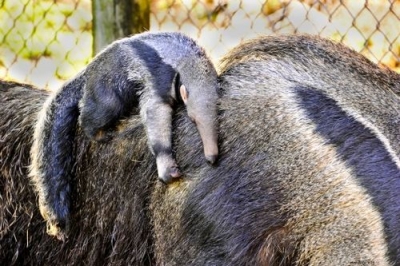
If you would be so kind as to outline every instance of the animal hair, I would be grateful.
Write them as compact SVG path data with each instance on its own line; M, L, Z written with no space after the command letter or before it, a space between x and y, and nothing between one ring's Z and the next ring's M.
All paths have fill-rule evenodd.
M103 50L82 72L62 86L57 92L48 99L39 115L38 121L34 135L34 143L32 149L32 159L31 176L39 196L39 202L41 213L47 223L49 233L63 239L68 229L71 198L71 183L74 179L74 151L73 147L78 117L81 128L89 138L107 139L113 131L115 126L123 117L139 113L146 128L150 150L155 155L159 178L166 183L181 175L173 155L172 146L172 113L180 101L180 82L187 93L185 100L188 114L196 123L204 144L204 150L207 160L214 163L218 154L216 117L217 113L217 73L204 51L194 40L180 33L145 33L116 41Z
M373 199L374 204L381 213L385 228L386 237L389 244L389 253L393 261L400 263L400 256L396 250L400 250L400 242L397 236L397 229L400 225L400 219L394 219L396 203L400 198L392 187L400 187L400 181L396 181L400 176L400 75L390 69L379 67L360 54L341 44L335 43L326 39L308 35L295 35L291 36L264 36L244 43L239 47L233 50L221 62L223 72L243 61L250 62L263 68L269 65L274 68L277 75L296 84L306 85L309 89L299 91L297 96L313 122L317 126L316 131L337 148L339 154L358 176L358 180L369 192ZM370 135L361 143L361 136L355 136L351 133L357 132L355 124L361 125L367 129ZM327 113L335 119L329 122L325 121ZM334 112L326 106L335 106L338 110ZM379 147L383 151L377 152L372 150ZM388 163L376 164L378 160ZM346 136L337 132L348 132ZM364 150L361 156L358 150ZM371 152L368 156L363 154ZM342 121L336 118L341 117Z
M72 188L74 207L69 238L62 244L47 236L42 227L42 222L35 208L34 194L26 181L24 165L29 164L29 139L17 139L24 132L32 132L39 102L44 101L46 95L20 85L12 89L0 89L0 115L10 119L0 121L0 144L0 169L14 169L1 172L4 187L14 186L15 190L0 191L7 204L0 204L0 216L7 217L1 225L0 247L0 262L26 263L42 265L51 264L80 264L188 265L398 265L400 253L397 248L400 238L391 230L390 219L395 224L398 220L399 170L392 155L378 135L348 113L338 101L327 93L300 80L286 79L279 70L291 71L295 62L287 61L285 69L278 60L253 60L256 56L242 59L232 52L224 59L231 67L223 69L219 76L219 84L223 92L219 105L220 154L219 167L202 164L201 141L196 129L182 108L178 108L173 123L177 162L185 173L185 178L166 186L155 181L154 162L147 146L145 129L139 115L134 114L122 121L121 133L107 143L89 142L78 127L73 145L76 152L76 180ZM10 150L14 143L21 148L19 153L9 154L1 151ZM17 92L23 93L31 101L7 100L17 98ZM388 75L386 80L375 80L376 84L392 82ZM371 64L371 72L385 71ZM4 158L11 158L15 165L5 164ZM390 118L399 126L399 115ZM321 39L314 37L309 39L311 45ZM308 72L303 72L304 80L309 80ZM366 97L365 101L374 101L375 97ZM349 76L348 85L353 82ZM28 108L20 108L24 103Z
M398 121L393 121L400 113L398 107L400 100L400 76L395 72L387 68L381 68L360 54L342 44L333 42L324 38L317 38L311 35L283 35L279 36L264 36L245 42L231 51L229 55L220 61L222 72L243 61L274 61L275 71L280 73L282 77L295 83L300 83L317 89L336 101L346 113L371 130L383 143L395 162L400 168L400 137L397 125ZM231 60L231 55L236 60Z

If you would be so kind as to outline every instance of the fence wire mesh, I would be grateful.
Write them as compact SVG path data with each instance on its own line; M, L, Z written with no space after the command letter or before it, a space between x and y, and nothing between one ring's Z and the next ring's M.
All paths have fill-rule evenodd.
M90 59L92 46L91 23L92 18L90 10L91 6L90 0L57 0L53 1L35 0L2 0L0 4L0 76L9 79L31 83L41 87L58 87L60 83L69 78L86 65Z
M208 52L215 62L230 49L242 41L256 36L268 34L307 33L320 35L346 44L375 62L400 72L399 56L400 52L400 0L394 0L228 0L151 0L151 31L181 31L195 38ZM56 88L67 79L74 75L92 59L91 0L0 0L0 78L27 82L41 87Z

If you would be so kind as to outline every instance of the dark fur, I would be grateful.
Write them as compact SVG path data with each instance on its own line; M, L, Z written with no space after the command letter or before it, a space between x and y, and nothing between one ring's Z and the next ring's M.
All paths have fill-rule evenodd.
M272 60L254 60L235 57L235 52L227 56L233 66L222 70L219 83L224 91L220 104L221 157L218 168L203 164L200 138L195 127L180 109L174 122L174 145L177 149L176 157L185 174L184 179L166 186L155 182L155 165L147 148L144 129L139 117L135 114L123 126L121 133L110 143L87 143L79 130L74 143L76 162L76 183L72 190L75 199L71 235L64 243L54 241L45 234L40 217L33 207L35 200L28 197L28 203L19 199L20 195L34 195L19 172L27 161L2 167L12 168L16 176L4 175L5 184L11 183L17 184L15 194L0 211L3 216L12 206L20 206L14 217L21 217L10 227L0 228L6 234L1 239L0 261L9 262L14 257L14 261L29 264L79 264L191 265L385 265L388 260L397 265L399 236L391 235L390 218L395 223L400 219L397 207L398 175L399 171L386 148L375 134L343 110L336 100L308 84L286 79L277 69L282 65ZM32 130L32 119L39 108L34 105L27 111L18 107L26 102L9 102L1 98L0 116L6 115L20 119L12 128L0 126L0 138L8 137L8 143L0 143L0 151L6 149L21 132ZM24 94L40 102L45 97L25 88ZM13 94L11 89L6 89L0 95ZM28 159L28 146L22 158ZM382 186L387 197L380 197ZM375 84L391 82L377 79ZM292 63L286 62L288 71ZM372 96L365 101L375 101ZM371 65L371 72L377 67Z
M49 233L63 239L69 224L71 195L71 184L74 179L74 167L75 159L73 147L78 117L83 131L91 138L116 125L119 120L132 114L141 116L147 132L149 146L156 159L160 179L167 183L180 174L172 152L172 113L179 101L176 90L179 85L179 80L173 83L178 74L193 99L188 101L187 106L188 114L200 122L198 127L205 147L217 147L216 107L217 97L217 73L202 48L187 36L179 33L145 33L116 41L105 49L79 74L68 82L48 100L39 116L39 120L36 127L32 152L32 169L31 174L39 196L39 203L42 215L48 221ZM213 153L205 155L218 156L217 148Z
M105 144L88 142L79 129L72 148L78 161L77 170L78 174L72 190L74 200L73 205L72 225L69 239L62 243L46 234L45 223L39 214L36 197L28 175L29 153L37 114L49 93L21 84L0 82L0 118L0 200L0 265L141 265L151 265L154 260L152 253L152 239L149 214L147 210L149 195L155 182L156 171L151 154L148 150L144 129L139 116L132 117L132 127L128 128L126 134L121 136L118 141ZM138 166L144 174L139 176L134 170ZM138 156L131 154L135 151L139 152ZM118 156L118 150L124 152ZM97 166L104 163L104 168ZM143 165L141 161L150 162Z

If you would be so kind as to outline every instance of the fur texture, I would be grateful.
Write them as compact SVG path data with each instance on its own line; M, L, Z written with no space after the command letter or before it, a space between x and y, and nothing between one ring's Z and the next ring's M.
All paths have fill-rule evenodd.
M71 183L75 182L74 165L75 159L73 147L78 117L82 130L91 138L96 137L104 138L104 132L116 125L123 117L140 114L146 129L149 146L156 159L159 178L166 183L181 175L172 153L172 130L171 126L173 109L179 102L179 86L182 82L188 96L185 100L188 114L195 122L202 138L206 158L213 164L218 154L217 140L216 107L218 96L217 74L212 64L201 47L188 37L179 33L145 33L116 41L100 53L83 71L60 88L45 104L39 116L35 132L32 150L32 162L31 175L39 196L39 203L42 215L48 223L48 233L64 240L70 219ZM174 81L178 74L180 79Z
M380 68L361 55L343 45L334 43L325 39L306 35L292 35L290 36L267 36L249 41L234 49L222 61L222 70L226 71L231 68L240 67L241 62L256 65L270 73L295 84L300 84L303 88L295 92L300 101L302 108L316 126L316 132L326 139L327 143L334 145L340 157L354 172L358 182L367 189L384 220L386 237L389 243L391 257L396 263L400 263L398 229L400 225L400 217L394 218L393 213L398 213L400 209L395 202L400 202L400 195L395 191L400 188L400 75L388 69ZM368 134L361 131L362 126L367 130Z
M400 100L400 75L389 69L379 67L360 54L341 44L335 43L326 39L307 35L284 35L282 36L265 36L246 42L232 50L221 62L221 69L224 71L242 62L251 62L261 61L260 66L267 61L275 66L274 74L278 74L284 79L292 82L309 86L325 94L330 98L334 99L343 110L374 133L382 142L396 163L400 168L400 142L399 123L400 109L398 108Z
M71 236L62 244L45 235L40 218L33 206L35 201L24 176L26 169L20 166L28 163L28 147L22 150L24 160L11 165L2 163L1 169L7 167L15 170L2 172L4 184L16 184L11 198L0 211L3 216L13 207L17 210L12 217L20 217L0 230L4 235L0 240L0 245L8 248L0 250L0 261L31 264L73 264L195 265L398 265L400 237L392 231L391 222L398 223L400 213L398 209L399 171L392 154L377 134L347 112L335 98L308 83L308 72L303 72L306 82L286 78L280 70L290 71L295 63L288 61L285 69L278 60L257 60L240 58L234 51L225 59L228 66L220 73L220 83L223 93L220 103L219 119L221 156L218 167L204 164L201 152L201 139L195 127L180 108L173 122L176 158L185 175L183 179L166 186L155 182L156 166L147 147L145 130L139 115L133 115L121 125L121 131L108 143L87 142L79 130L73 142L76 159L76 180L72 189L74 213L71 225ZM27 109L19 108L28 101L9 101L4 98L13 98L14 88L2 90L0 115L9 117L13 122L11 131L9 126L0 126L0 139L8 137L7 143L0 142L1 162L5 162L3 150L8 148L20 132L31 132L38 106L34 104ZM25 87L24 95L31 97L30 103L43 102L45 95ZM393 82L389 79L376 80L376 84ZM371 72L384 71L370 64ZM309 38L310 45L321 40ZM364 101L374 101L374 97L366 97ZM391 120L397 123L399 116L393 116ZM379 93L379 86L370 94ZM22 195L32 195L25 200ZM8 196L7 190L0 194Z

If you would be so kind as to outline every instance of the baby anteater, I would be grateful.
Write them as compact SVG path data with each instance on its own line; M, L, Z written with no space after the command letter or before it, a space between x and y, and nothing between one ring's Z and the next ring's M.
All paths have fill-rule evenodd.
M48 223L48 233L63 239L64 234L63 230L67 229L70 215L70 183L73 175L74 155L73 144L78 119L85 134L91 138L104 139L104 132L113 127L123 117L139 111L146 129L150 149L156 158L159 179L166 183L181 175L172 153L172 114L174 106L182 102L186 105L188 115L195 122L203 142L206 159L211 163L215 162L218 154L216 121L218 93L217 72L204 51L194 40L180 33L144 33L116 41L103 50L82 72L62 86L45 104L38 118L31 155L32 159L31 175L38 193L41 213Z

